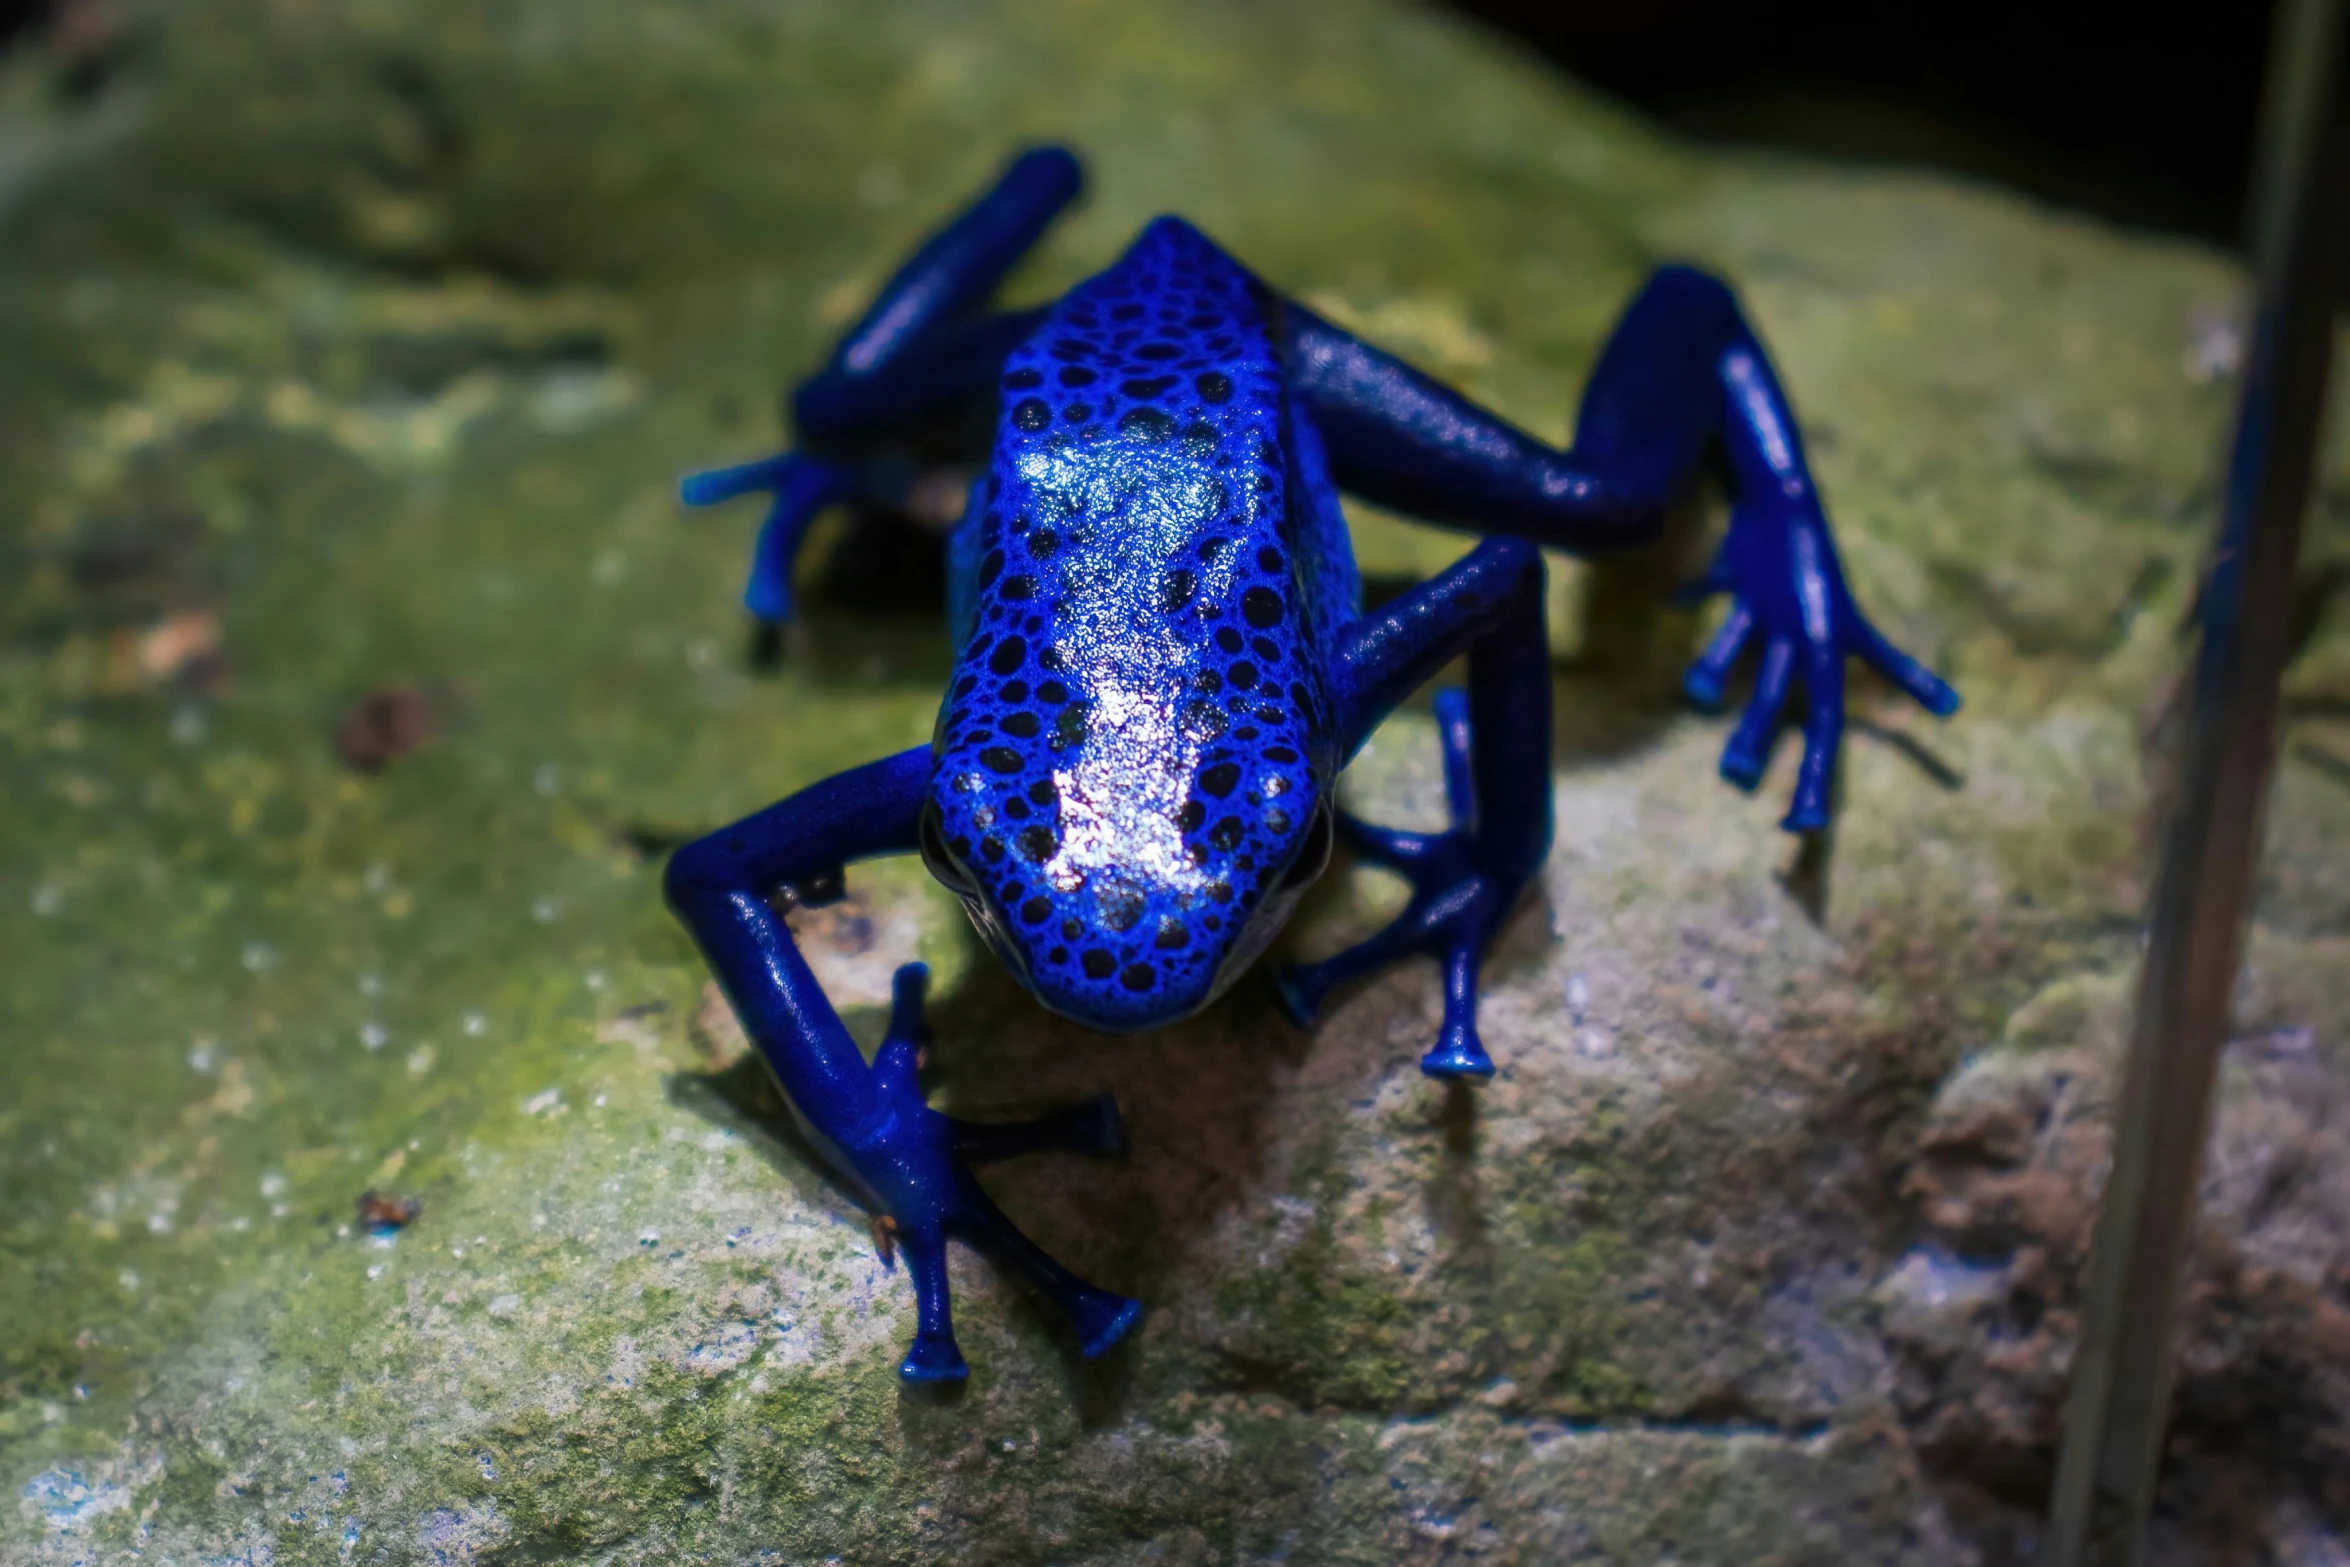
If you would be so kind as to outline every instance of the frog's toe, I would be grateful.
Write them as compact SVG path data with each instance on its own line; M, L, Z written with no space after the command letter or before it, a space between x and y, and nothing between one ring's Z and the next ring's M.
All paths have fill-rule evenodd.
M1322 962L1279 969L1272 976L1276 994L1286 1014L1301 1028L1310 1029L1332 990L1378 972L1424 949L1426 930L1418 897L1412 908L1382 931Z
M793 468L794 453L782 452L749 463L696 472L680 481L679 497L682 504L691 508L711 507L748 494L771 492L782 487Z
M987 1123L956 1120L951 1124L954 1151L971 1164L981 1164L1041 1151L1066 1151L1104 1159L1125 1158L1129 1148L1124 1124L1114 1098L1107 1094L1025 1122Z
M968 1376L968 1367L956 1342L952 1328L943 1234L933 1227L906 1229L899 1237L915 1292L918 1324L915 1338L900 1366L898 1375L907 1382L930 1383L959 1381Z
M1721 776L1736 787L1750 792L1758 787L1767 766L1780 721L1794 680L1796 651L1792 641L1777 638L1765 648L1758 671L1754 692L1723 750L1719 766Z
M1830 809L1825 799L1808 799L1798 798L1780 824L1783 831L1798 835L1816 834L1825 831L1829 825Z
M1021 1231L971 1179L965 1178L959 1217L961 1233L1005 1264L1011 1266L1031 1285L1054 1302L1069 1319L1078 1336L1081 1352L1089 1358L1102 1353L1126 1334L1142 1314L1139 1302L1095 1286L1069 1270Z
M773 496L754 549L752 566L744 591L744 606L761 625L780 626L794 618L791 574L809 526L826 506L857 496L865 487L865 477L853 466L786 451L748 464L689 475L680 485L680 500L689 507L704 508L749 494L767 493ZM782 644L780 638L755 644L754 652L780 656Z
M969 1368L952 1336L919 1333L899 1368L899 1377L906 1382L925 1383L959 1382L968 1378Z
M1853 648L1873 670L1938 717L1950 717L1962 704L1957 691L1925 665L1894 645L1871 624L1862 619L1850 634Z
M1073 1108L1069 1113L1069 1149L1092 1157L1106 1159L1122 1159L1128 1156L1130 1148L1126 1127L1114 1097L1105 1093Z
M1495 1065L1483 1047L1473 1027L1456 1027L1447 1025L1437 1045L1422 1057L1420 1067L1424 1075L1439 1078L1489 1079L1494 1075Z
M1745 602L1734 600L1719 632L1686 671L1682 683L1683 691L1694 704L1708 711L1718 710L1724 703L1727 683L1732 670L1744 655L1754 635L1758 621Z
M1276 999L1285 1016L1300 1030L1311 1030L1330 987L1330 982L1322 973L1323 965L1307 966L1284 966L1273 970L1270 976Z
M1097 1358L1121 1341L1140 1323L1144 1314L1142 1304L1138 1301L1105 1293L1099 1308L1089 1312L1089 1320L1078 1324L1081 1352L1085 1359Z
M1425 1076L1444 1079L1456 1078L1483 1081L1491 1078L1495 1071L1494 1063L1475 1038L1455 1038L1449 1035L1421 1058L1420 1068Z
M1272 978L1284 1008L1299 1027L1310 1027L1332 989L1372 975L1407 957L1426 956L1439 960L1445 973L1445 1022L1438 1043L1421 1059L1422 1070L1431 1076L1486 1078L1495 1070L1475 1031L1477 969L1483 949L1507 906L1503 890L1468 865L1469 837L1460 831L1419 837L1412 858L1399 867L1414 886L1414 894L1403 914L1377 934L1323 962L1277 971Z
M1476 987L1484 940L1483 922L1452 933L1443 957L1445 984L1444 1022L1437 1045L1424 1055L1419 1066L1425 1075L1441 1078L1488 1079L1496 1068L1481 1043L1476 1027Z

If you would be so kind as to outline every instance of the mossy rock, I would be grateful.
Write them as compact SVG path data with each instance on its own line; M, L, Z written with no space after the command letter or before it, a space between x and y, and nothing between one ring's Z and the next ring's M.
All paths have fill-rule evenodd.
M2203 353L2240 287L2219 258L1925 176L1695 154L1477 34L1403 6L608 4L575 0L199 0L129 12L111 86L75 104L39 55L0 70L0 1191L0 1557L365 1562L485 1560L1925 1562L1962 1559L1971 1523L1906 1424L1870 1296L1919 1225L1898 1180L1937 1082L2036 993L2131 962L2149 786L2141 739L2209 526L2231 388ZM1268 276L1553 437L1620 303L1657 260L1694 257L1738 283L1793 388L1863 602L1969 698L1948 728L1863 685L1833 844L1805 859L1775 829L1792 757L1748 800L1713 777L1723 729L1630 676L1693 642L1689 617L1617 611L1625 576L1562 572L1558 844L1546 900L1495 956L1485 1026L1503 1074L1472 1097L1418 1077L1438 1001L1428 972L1385 977L1303 1037L1255 985L1183 1028L1109 1043L1042 1016L992 969L915 866L879 866L805 936L868 1041L893 962L932 963L943 1101L984 1115L1115 1090L1137 1145L1122 1168L1027 1161L990 1182L1041 1241L1152 1309L1133 1346L1085 1367L1059 1324L969 1257L954 1273L973 1387L937 1404L896 1384L907 1291L703 1010L704 970L657 896L662 846L928 733L949 651L932 607L817 592L804 644L774 677L748 673L735 601L749 518L677 516L676 474L773 443L772 403L912 241L1029 139L1082 147L1092 195L1013 284L1039 299L1099 266L1152 212L1185 212ZM2259 946L2267 1007L2339 1061L2350 798L2325 706L2350 640L2322 616L2300 667ZM1381 731L1352 789L1391 816L1435 809L1433 735L1412 711ZM368 774L337 757L337 724L389 687L431 736ZM1393 891L1351 871L1299 923L1305 951L1360 930ZM1368 569L1401 579L1461 545L1363 516ZM353 1207L368 1189L421 1202L396 1239L370 1240ZM2337 482L2314 547L2336 551L2349 503Z

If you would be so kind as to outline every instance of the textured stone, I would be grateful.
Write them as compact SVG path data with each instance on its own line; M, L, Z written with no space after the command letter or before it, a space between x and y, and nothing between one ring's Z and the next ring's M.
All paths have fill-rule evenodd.
M2215 493L2235 274L2211 256L1924 176L1693 154L1473 34L1387 6L602 4L576 0L200 0L132 13L115 88L75 108L31 55L0 73L0 1191L0 1558L379 1562L557 1559L915 1562L1997 1562L2020 1547L2045 1478L2130 963L2169 675ZM906 247L1025 137L1082 145L1094 195L1014 284L1038 298L1096 267L1153 211L1186 212L1273 279L1554 437L1614 312L1651 262L1691 255L1737 280L1793 388L1863 603L1969 697L1946 729L1862 683L1834 841L1804 857L1775 828L1793 757L1748 801L1712 776L1724 727L1659 695L1703 627L1644 599L1672 558L1560 571L1559 841L1544 892L1492 961L1485 1031L1503 1072L1473 1095L1416 1074L1439 1010L1432 973L1387 975L1300 1036L1257 983L1181 1029L1104 1042L1027 1005L912 863L859 870L855 902L802 921L817 967L869 1043L894 962L933 964L940 1103L992 1115L1115 1090L1136 1142L1123 1167L1024 1161L990 1184L1046 1245L1152 1308L1133 1348L1085 1367L1059 1324L969 1256L954 1265L971 1390L933 1403L892 1377L912 1313L854 1204L818 1173L657 898L664 846L928 731L949 652L911 567L860 582L844 546L781 675L748 675L734 601L750 518L677 519L673 475L772 442L771 403ZM2207 1185L2165 1541L2334 1561L2345 1529L2344 936L2350 929L2350 636L2315 596L2294 694L2243 1010ZM1440 790L1425 716L1383 729L1348 788L1366 810L1432 823ZM433 741L364 778L335 756L337 722L387 686L427 696ZM1329 951L1393 906L1397 889L1348 869L1300 917L1298 949ZM1461 543L1358 516L1374 582L1425 572ZM353 1204L368 1190L422 1204L397 1236L369 1239ZM2311 549L2339 558L2350 476L2338 458Z

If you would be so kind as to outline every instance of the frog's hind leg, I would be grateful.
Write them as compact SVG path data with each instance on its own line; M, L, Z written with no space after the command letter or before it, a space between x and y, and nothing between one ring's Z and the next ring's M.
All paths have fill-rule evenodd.
M1042 321L1044 311L982 314L987 298L1081 186L1080 166L1066 149L1046 146L1015 159L996 185L925 243L884 286L861 320L842 337L824 368L793 392L793 419L802 447L755 462L693 475L680 486L685 505L702 508L756 492L774 496L755 545L744 605L763 626L776 627L792 618L791 572L809 527L823 508L856 500L903 506L916 476L902 452L909 432L961 405L990 395L1004 358Z
M1361 855L1404 876L1413 892L1404 913L1384 930L1331 960L1276 975L1283 1002L1300 1025L1309 1024L1332 989L1406 956L1425 955L1441 963L1445 979L1444 1023L1437 1043L1421 1060L1422 1071L1441 1077L1487 1077L1494 1069L1476 1030L1476 978L1482 954L1539 869L1549 846L1551 689L1542 615L1542 565L1538 550L1520 539L1489 539L1451 569L1338 632L1332 662L1342 751L1351 754L1383 715L1462 652L1468 653L1469 689L1440 692L1437 702L1451 826L1438 833L1400 832L1343 817L1340 826Z
M917 249L880 290L862 318L841 338L826 372L868 376L949 328L969 323L1054 218L1081 192L1083 175L1079 161L1067 148L1049 145L1030 149L1014 159L996 183Z

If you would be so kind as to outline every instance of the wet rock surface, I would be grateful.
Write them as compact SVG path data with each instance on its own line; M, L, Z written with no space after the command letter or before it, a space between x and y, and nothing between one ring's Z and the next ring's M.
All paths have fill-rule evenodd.
M965 8L209 0L125 16L104 90L70 99L39 55L0 70L0 1191L0 1557L21 1562L614 1560L2003 1563L2028 1553L2048 1471L2108 1123L2169 687L2227 422L2233 273L2212 257L1920 176L1692 154L1484 41L1410 12L1274 6ZM817 968L869 1044L897 961L932 963L939 1104L1006 1117L1111 1089L1133 1130L1126 1164L1014 1163L990 1187L1045 1245L1151 1308L1133 1346L1086 1366L1057 1322L973 1257L954 1264L970 1390L915 1398L892 1375L912 1314L855 1204L820 1174L657 898L666 847L832 771L926 737L950 653L920 592L821 591L774 674L753 674L733 604L750 518L678 519L674 475L772 442L774 399L914 239L1025 138L1084 147L1094 195L1014 285L1039 298L1097 267L1152 212L1182 210L1277 282L1553 437L1619 304L1655 260L1693 256L1737 281L1792 386L1862 601L1969 698L1947 727L1859 685L1836 833L1805 851L1774 830L1793 755L1749 801L1712 775L1723 728L1663 695L1703 620L1647 607L1672 558L1557 570L1559 842L1542 891L1488 967L1492 1085L1449 1091L1415 1072L1439 1011L1433 973L1398 970L1296 1033L1258 983L1181 1029L1108 1042L1041 1015L991 966L912 863L859 869L850 902L799 917ZM2350 1057L2350 637L2324 599L2350 507L2341 460L2329 475L2248 971L2207 1180L2161 1546L2175 1558L2328 1564L2350 1549ZM1434 734L1418 709L1381 731L1347 788L1382 819L1440 820ZM337 725L382 691L432 692L432 740L365 774L337 752ZM1299 952L1334 950L1400 894L1343 865L1298 920ZM1374 589L1426 572L1463 544L1356 515ZM413 1221L375 1235L354 1206L365 1192L419 1203ZM871 542L846 540L831 575L871 583Z

